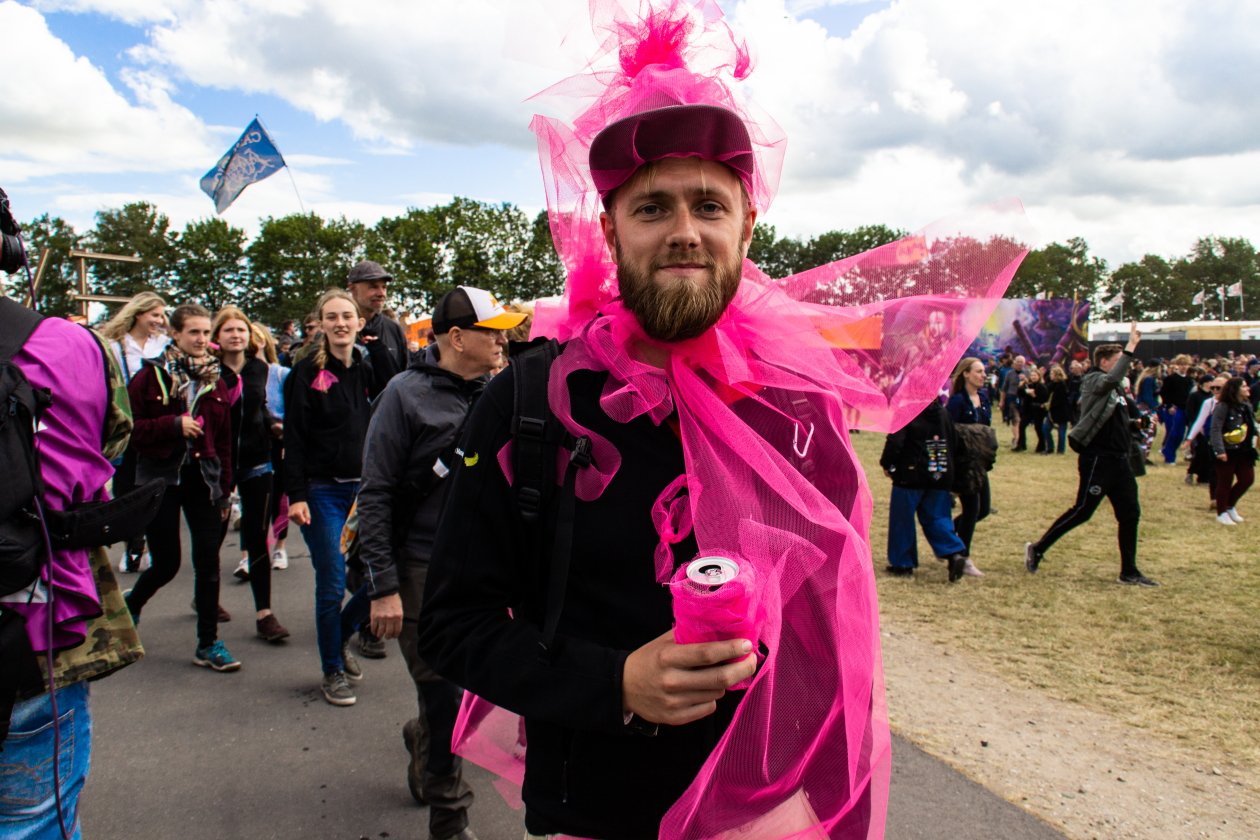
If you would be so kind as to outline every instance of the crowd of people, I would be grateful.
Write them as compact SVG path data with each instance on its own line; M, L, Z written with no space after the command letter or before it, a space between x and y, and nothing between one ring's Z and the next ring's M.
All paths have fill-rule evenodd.
M1257 410L1260 406L1260 357L1234 352L1201 358L1184 355L1140 361L1134 354L1140 337L1135 326L1128 345L1100 345L1091 355L1042 365L1023 356L1005 352L988 364L972 356L961 361L942 405L929 405L913 422L887 439L880 463L893 485L890 506L887 574L908 577L917 568L914 516L938 559L947 560L951 583L966 575L983 576L970 557L976 521L984 519L991 510L987 471L992 469L999 446L995 423L1008 427L1010 452L1029 452L1030 426L1037 441L1031 451L1039 455L1066 455L1069 441L1080 456L1081 482L1074 504L1035 542L1027 543L1025 566L1034 573L1049 549L1064 533L1089 519L1103 497L1111 502L1119 522L1120 582L1153 587L1157 583L1136 570L1136 546L1140 507L1135 479L1152 466L1176 467L1181 452L1186 484L1204 485L1217 523L1230 527L1244 521L1236 506L1255 480Z

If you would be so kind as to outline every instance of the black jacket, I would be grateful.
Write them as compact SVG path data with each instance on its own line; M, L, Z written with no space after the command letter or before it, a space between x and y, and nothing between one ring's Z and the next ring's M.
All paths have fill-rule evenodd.
M374 382L369 394L373 400L381 393L392 378L399 373L408 368L409 355L405 335L401 327L397 322L379 313L367 321L357 340L367 349L374 374Z
M879 464L890 473L895 486L913 489L932 489L951 490L957 447L957 440L952 421L939 401L933 400L909 423L899 431L887 436Z
M238 375L225 366L222 375L231 387L239 380L242 394L233 409L233 422L235 437L233 450L235 471L238 477L246 471L269 462L271 458L274 438L269 430L271 421L266 408L266 388L269 372L267 363L257 358L250 358L244 365Z
M473 403L485 386L486 378L467 380L438 366L437 346L433 345L406 370L392 379L375 404L365 443L362 482L358 498L360 557L367 569L366 579L371 599L398 592L397 563L428 561L449 482L444 478L456 467L455 445Z
M369 393L373 379L371 369L361 361L361 351L356 347L354 351L354 363L348 368L335 358L330 357L323 372L316 367L314 353L297 363L284 383L285 405L284 430L285 453L284 464L286 488L291 502L306 502L309 483L314 480L356 480L361 476L363 443L370 417Z
M559 833L594 838L658 837L660 818L685 790L726 729L743 692L727 692L716 713L686 726L662 727L655 738L639 734L623 724L621 679L626 656L672 627L671 595L656 580L653 557L658 538L650 516L653 500L685 470L681 442L668 423L656 426L644 415L625 424L615 423L597 404L607 375L580 371L569 378L573 414L578 423L609 439L622 455L621 466L599 500L576 503L571 566L552 659L539 654L551 564L535 546L550 544L550 527L532 531L517 514L513 494L495 458L510 438L514 367L493 378L472 413L433 552L419 625L421 655L443 676L502 707L525 716L528 744L524 790L527 830L533 834ZM698 548L690 536L672 548L675 564L692 559Z

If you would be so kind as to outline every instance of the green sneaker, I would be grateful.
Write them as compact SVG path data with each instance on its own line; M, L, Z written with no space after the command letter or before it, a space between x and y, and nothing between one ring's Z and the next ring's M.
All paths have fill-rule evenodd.
M338 706L347 706L355 704L357 699L343 671L338 671L331 674L326 674L323 678L321 689L327 703Z
M344 673L349 680L357 682L363 679L363 672L360 664L357 659L351 652L347 643L342 649Z
M221 640L216 640L212 645L197 649L194 658L194 664L222 672L239 670L242 664L233 657Z

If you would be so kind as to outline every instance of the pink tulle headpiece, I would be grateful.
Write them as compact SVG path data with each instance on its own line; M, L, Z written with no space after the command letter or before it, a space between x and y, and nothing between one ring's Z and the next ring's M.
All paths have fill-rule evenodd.
M732 86L745 78L753 67L748 47L729 29L715 0L667 0L646 6L614 0L591 0L592 26L602 46L585 71L545 90L534 98L576 105L581 111L570 121L538 115L530 123L537 140L547 195L551 232L568 277L563 305L541 304L536 310L537 333L570 338L603 304L617 296L615 273L599 224L602 196L625 181L644 161L694 155L730 165L743 183L753 206L763 213L770 206L778 185L786 139L773 120L733 92Z

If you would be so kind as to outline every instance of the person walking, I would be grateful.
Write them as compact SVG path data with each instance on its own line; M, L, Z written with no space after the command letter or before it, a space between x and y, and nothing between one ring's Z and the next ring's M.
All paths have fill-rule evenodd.
M267 363L258 358L252 323L239 308L227 305L216 314L212 328L211 340L218 345L223 377L230 388L240 390L233 411L234 435L233 468L241 503L241 542L248 555L245 576L250 585L255 606L257 636L269 642L278 642L289 636L289 632L274 615L271 606L271 565L267 543L273 483L271 424L266 412L266 390L269 371Z
M1234 376L1225 383L1212 414L1211 431L1211 446L1216 459L1216 497L1217 523L1224 525L1236 525L1244 521L1237 509L1237 503L1254 482L1254 467L1257 457L1255 444L1256 422L1250 402L1251 391L1244 377Z
M393 378L378 400L366 438L362 487L358 501L359 530L373 635L383 639L397 638L417 692L419 714L404 725L403 736L411 757L407 775L413 797L429 806L429 836L444 840L467 828L472 791L463 779L461 760L451 753L450 742L463 691L438 675L418 653L416 632L433 543L450 484L447 477L459 459L455 449L467 417L492 372L504 364L508 330L523 321L526 315L509 313L485 290L460 286L443 296L433 314L434 343L405 371Z
M1019 440L1026 443L1026 430L1030 425L1034 430L1037 437L1036 454L1050 454L1049 442L1043 427L1048 414L1047 407L1049 392L1039 368L1034 363L1026 369L1026 380L1019 390L1019 409L1020 417Z
M1043 427L1046 443L1046 453L1053 451L1059 454L1065 454L1067 430L1072 414L1068 385L1068 376L1060 364L1051 364L1049 371L1047 409ZM1057 431L1057 445L1054 439Z
M183 304L171 313L172 342L161 359L148 361L128 387L135 420L132 441L138 452L136 477L139 484L161 476L168 485L162 504L146 532L153 562L126 595L127 606L137 622L146 603L177 574L181 562L180 511L189 529L194 577L194 604L197 616L197 644L193 663L219 671L235 671L242 666L218 637L217 624L230 617L219 606L220 577L219 554L229 513L233 473L231 408L234 396L221 375L221 362L208 352L212 326L209 312L197 304Z
M166 302L154 292L141 292L132 298L101 328L100 333L109 342L122 373L124 384L128 384L141 369L145 360L159 357L171 340L166 334ZM118 461L111 488L115 496L121 496L135 488L136 451L129 447ZM128 541L118 567L121 573L136 573L148 567L150 560L145 552L145 535L141 534Z
M953 584L963 575L966 558L966 546L955 531L950 515L951 494L957 448L957 438L947 413L939 401L932 401L908 424L899 431L887 436L880 460L885 475L893 481L889 510L888 556L887 573L896 576L910 576L918 566L916 516L935 555L948 562L948 579Z
M1185 480L1187 484L1199 483L1208 486L1209 508L1215 510L1216 486L1216 458L1211 446L1211 427L1212 413L1217 405L1220 392L1228 380L1226 376L1215 377L1203 373L1199 387L1189 397L1187 404L1187 415L1195 417L1183 445L1187 455L1188 466Z
M1190 356L1182 354L1171 359L1170 368L1159 389L1159 397L1161 404L1160 418L1165 427L1165 437L1162 449L1163 460L1168 466L1175 463L1177 449L1181 444L1187 428L1186 409L1187 400L1194 386L1186 374L1191 362Z
M353 298L343 289L330 289L320 298L316 310L321 336L313 350L298 362L285 382L284 403L285 478L290 502L289 519L301 527L315 573L315 608L316 632L323 675L321 690L328 703L340 706L354 705L357 698L349 683L363 678L359 664L344 644L352 628L344 626L343 605L346 588L346 562L341 550L341 534L359 488L364 440L370 417L369 395L373 376L354 340L364 321Z
M1141 455L1133 445L1133 430L1123 388L1125 378L1141 337L1135 322L1131 327L1128 343L1122 348L1116 344L1103 344L1094 350L1094 369L1083 378L1081 389L1080 420L1070 435L1074 447L1080 454L1078 464L1079 483L1075 503L1057 519L1037 541L1026 543L1025 566L1029 573L1037 573L1047 551L1065 534L1089 520L1104 496L1111 502L1118 524L1118 541L1121 558L1121 571L1117 582L1128 585L1157 586L1158 582L1141 574L1136 562L1138 528L1140 509L1136 476L1143 471Z
M991 513L991 491L988 477L997 453L997 435L992 429L992 403L986 385L986 375L983 363L978 358L968 357L960 362L952 381L951 395L945 409L960 439L960 451L954 485L962 509L953 522L955 532L964 543L966 559L963 574L979 577L984 576L971 559L971 547L976 524ZM976 488L958 486L964 474L972 474Z

